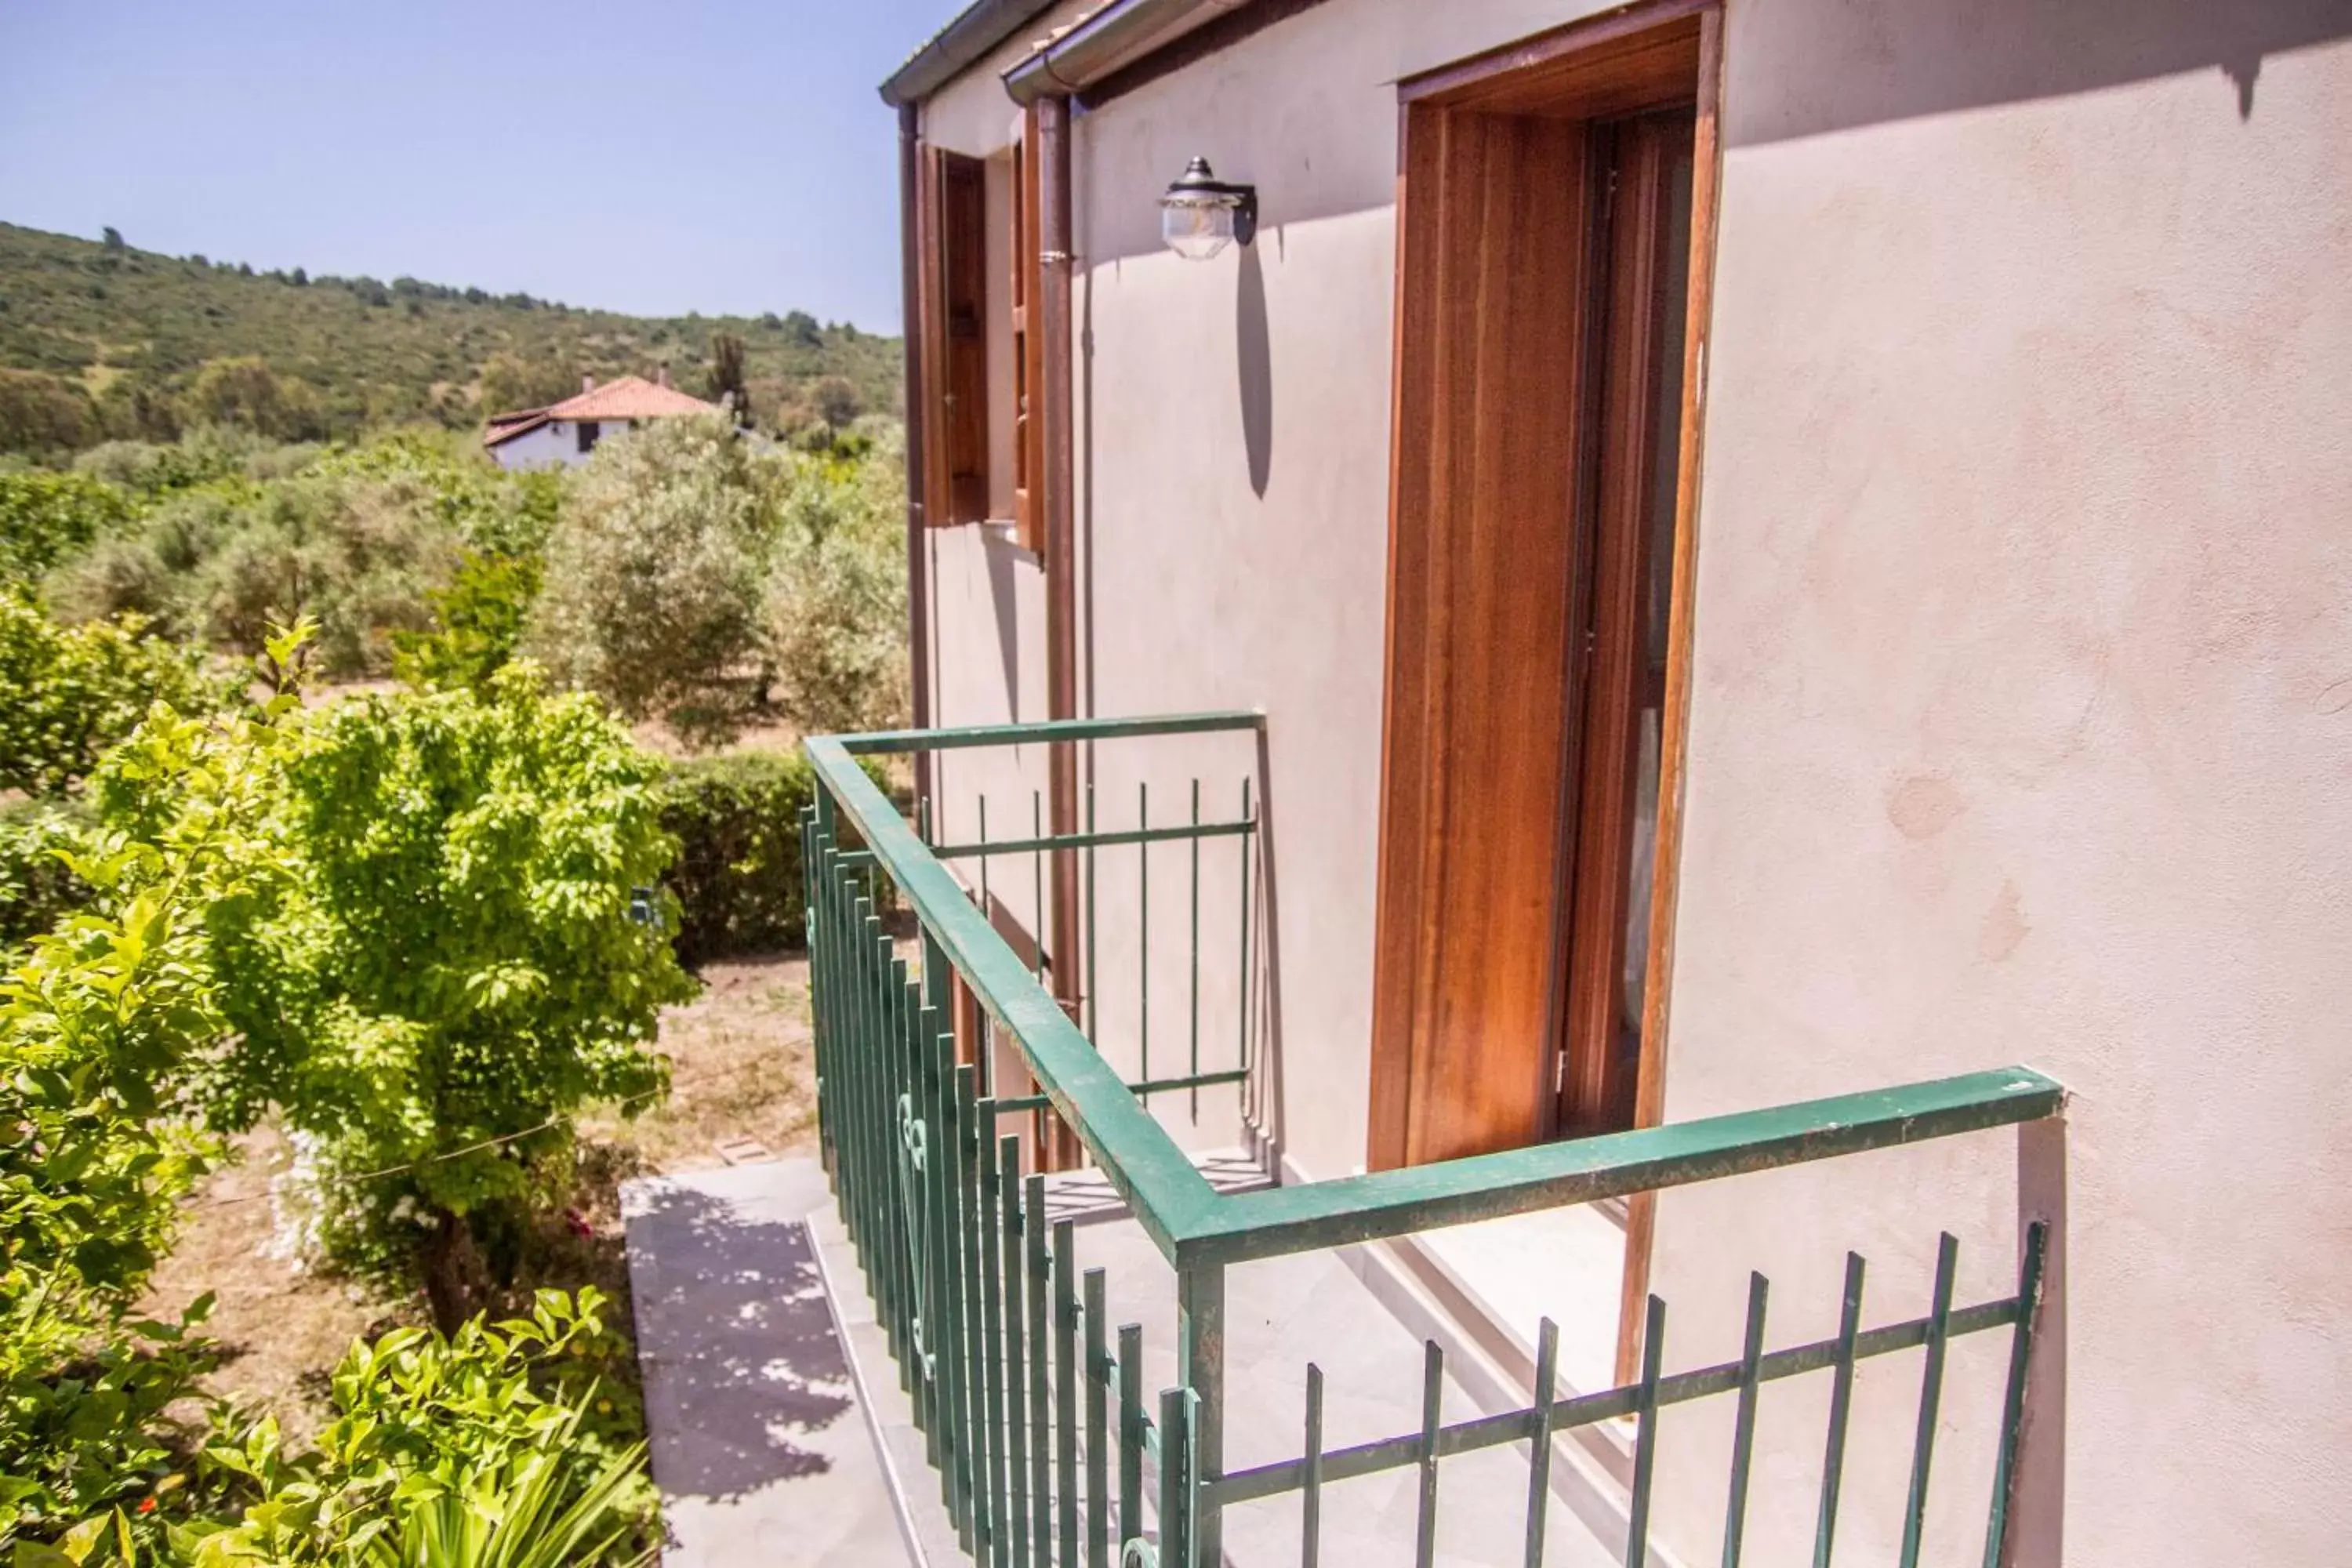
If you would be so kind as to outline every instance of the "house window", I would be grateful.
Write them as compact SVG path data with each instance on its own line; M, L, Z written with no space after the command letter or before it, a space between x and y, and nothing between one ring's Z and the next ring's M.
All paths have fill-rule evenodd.
M584 455L592 451L600 437L601 430L599 423L594 421L581 421L576 426L577 452Z

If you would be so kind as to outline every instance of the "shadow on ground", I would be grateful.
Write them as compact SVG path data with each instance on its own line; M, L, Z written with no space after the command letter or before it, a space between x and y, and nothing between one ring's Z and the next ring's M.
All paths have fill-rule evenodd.
M851 1377L833 1326L815 1254L803 1221L762 1217L720 1197L681 1185L650 1183L630 1205L631 1249L659 1261L636 1278L636 1314L650 1426L672 1435L655 1457L659 1483L667 1495L730 1500L770 1482L822 1474L834 1463L826 1454L800 1441L829 1427L853 1408Z

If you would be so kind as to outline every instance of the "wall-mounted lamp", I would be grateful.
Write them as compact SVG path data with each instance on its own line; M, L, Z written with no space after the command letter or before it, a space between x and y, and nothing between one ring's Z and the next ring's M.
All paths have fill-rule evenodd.
M1217 180L1205 159L1195 156L1161 196L1163 239L1173 251L1188 259L1206 260L1219 254L1231 240L1247 247L1254 239L1257 216L1255 186L1244 184L1230 184Z

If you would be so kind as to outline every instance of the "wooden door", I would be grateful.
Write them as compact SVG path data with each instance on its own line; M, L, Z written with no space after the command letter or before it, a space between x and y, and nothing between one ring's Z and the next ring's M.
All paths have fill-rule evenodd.
M1687 258L1690 139L1700 22L1685 14L1656 28L1611 27L1597 47L1513 50L1492 71L1475 63L1403 88L1387 672L1369 1149L1371 1168L1419 1163L1631 1123L1633 1075L1622 1032L1622 971L1647 950L1625 927L1646 913L1645 879L1633 874L1654 809L1679 416L1680 286ZM1639 1048L1639 975L1630 1009Z

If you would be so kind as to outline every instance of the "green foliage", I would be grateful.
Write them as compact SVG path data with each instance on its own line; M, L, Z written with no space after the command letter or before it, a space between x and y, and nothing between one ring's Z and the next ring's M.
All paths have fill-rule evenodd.
M165 441L202 418L194 388L208 361L261 361L277 386L277 402L239 395L215 374L213 416L347 439L386 426L420 422L476 433L487 413L539 405L578 392L583 373L604 380L667 363L684 384L706 377L708 335L724 332L742 342L746 380L776 387L775 401L761 396L763 413L828 375L846 379L865 408L898 407L901 362L898 341L818 324L810 316L646 319L419 281L261 274L0 223L0 451L56 452L122 437Z
M34 939L0 981L0 1541L22 1531L40 1537L143 1492L150 1498L171 1486L172 1455L158 1432L163 1407L185 1394L204 1353L187 1336L207 1302L177 1326L128 1321L129 1311L175 1227L180 1204L213 1151L176 1091L189 1065L220 1041L228 1025L205 953L215 888L268 867L283 852L262 825L261 762L282 742L292 699L276 699L267 710L209 724L159 712L121 752L137 753L124 767L208 779L205 805L141 838L95 835L73 861L73 872L96 891L99 906Z
M0 473L0 579L30 582L99 537L127 526L137 513L131 497L122 489L84 474L29 470Z
M206 674L201 655L151 635L135 616L65 628L50 619L32 595L19 590L0 595L0 786L39 796L61 794L88 776L106 750L127 735L159 700L193 712L215 708L229 696L224 682Z
M797 945L803 938L804 898L799 834L800 815L814 798L814 771L798 753L744 752L674 763L661 788L661 821L682 847L667 879L681 911L674 945L681 962L692 968L715 959Z
M757 649L765 552L773 530L773 505L749 453L720 415L665 419L603 443L580 473L548 548L546 582L526 637L526 648L565 681L600 693L632 721L657 715L691 740L722 741L737 728L752 694L748 676Z
M520 642L528 613L539 591L541 567L539 557L468 552L447 586L428 595L436 625L430 632L394 632L394 674L413 685L425 689L476 688L510 662Z
M691 994L646 901L676 847L658 824L654 787L660 771L587 696L549 694L535 669L519 664L492 675L482 690L351 698L308 715L263 780L276 858L238 872L209 910L206 955L240 1047L209 1063L200 1095L220 1126L247 1126L273 1104L288 1128L319 1140L330 1193L349 1192L332 1233L365 1258L423 1249L425 1283L443 1324L460 1321L484 1284L471 1216L527 1207L569 1163L573 1114L592 1101L639 1105L666 1088L666 1067L650 1050L658 1008ZM114 752L98 782L106 822L136 837L171 832L217 811L219 791L246 787L235 773L174 772L151 760L145 731ZM396 1169L397 1176L352 1185L351 1177Z
M743 340L733 332L714 332L710 339L711 362L706 385L706 398L731 409L738 423L748 423L751 416L746 387L746 353Z
M271 626L310 616L320 624L318 657L327 674L344 678L383 675L391 668L394 632L425 630L433 622L428 595L447 582L462 555L463 535L451 516L471 517L475 502L452 499L428 477L413 471L367 472L359 460L306 455L293 473L258 480L240 477L210 481L164 495L135 531L109 538L59 569L50 579L51 597L63 613L79 617L133 612L152 617L162 631L247 657L257 653ZM493 513L510 490L489 475L480 510Z
M26 801L0 808L0 949L6 949L54 929L61 919L89 903L92 891L72 869L67 857L80 847L88 824L75 806L53 801Z
M86 444L97 428L96 413L86 393L77 384L52 374L0 366L0 450L47 453L72 449ZM4 322L17 313L13 310L0 320Z
M597 1416L611 1403L589 1372L615 1342L601 1322L602 1297L591 1287L574 1300L559 1291L541 1291L530 1315L492 1325L476 1317L448 1337L420 1329L396 1329L372 1344L355 1344L331 1377L335 1417L310 1455L288 1458L269 1420L240 1435L224 1427L204 1452L206 1468L234 1477L255 1498L227 1529L183 1531L180 1541L196 1564L335 1564L341 1568L521 1568L638 1561L654 1507L639 1446L619 1443Z
M783 535L766 595L764 616L772 701L803 734L883 729L904 721L910 705L910 671L906 643L907 606L903 471L896 443L879 447L862 459L801 458L783 515Z
M279 440L310 440L329 433L324 411L317 394L302 380L279 377L264 358L254 354L209 359L200 367L186 395L185 405L198 419L240 427Z

